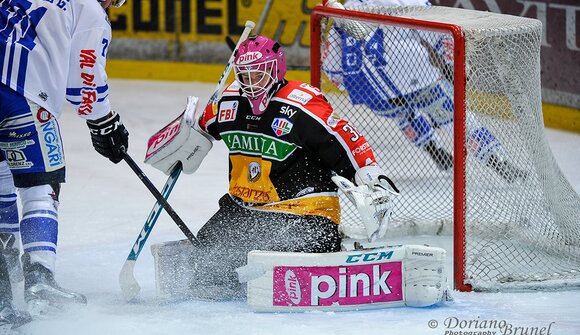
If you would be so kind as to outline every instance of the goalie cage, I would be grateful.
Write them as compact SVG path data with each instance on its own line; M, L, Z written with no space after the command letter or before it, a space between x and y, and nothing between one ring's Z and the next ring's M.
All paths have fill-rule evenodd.
M562 174L554 159L544 134L541 104L540 65L541 21L527 18L447 7L358 7L353 11L316 6L311 14L311 80L313 85L321 88L336 111L360 129L374 150L379 163L400 188L401 196L396 199L391 226L386 237L401 235L453 233L454 285L459 291L510 291L524 289L555 289L580 286L580 198ZM376 114L364 105L351 103L348 94L336 87L321 68L331 62L341 62L340 49L327 48L332 44L330 31L335 24L341 24L344 30L364 28L369 35L378 27L389 32L385 38L394 38L410 29L441 35L447 43L447 60L452 66L447 74L453 80L454 124L450 132L436 131L454 157L454 168L447 173L439 170L426 152L415 147L406 140L394 120ZM468 152L466 113L471 114L503 144L504 153L513 166L526 171L526 179L508 183L489 166L482 164ZM349 238L365 238L364 228L353 206L341 196L342 220L341 229ZM384 66L405 68L405 59L390 59Z

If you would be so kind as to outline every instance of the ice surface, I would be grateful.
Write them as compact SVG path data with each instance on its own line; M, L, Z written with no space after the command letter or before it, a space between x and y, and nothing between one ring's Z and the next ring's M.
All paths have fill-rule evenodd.
M357 312L278 314L253 314L243 302L197 302L164 303L156 299L151 244L163 241L183 239L182 233L164 212L161 216L136 264L135 275L142 288L140 302L125 303L118 285L119 272L155 201L143 184L124 162L114 165L97 154L92 148L86 125L71 110L62 116L61 129L65 141L68 181L62 188L60 208L60 234L56 278L63 287L87 294L90 304L46 319L36 320L20 329L23 334L143 335L150 334L299 334L303 335L342 334L404 334L408 335L441 334L452 332L490 330L475 327L444 327L445 320L466 322L470 320L504 322L511 324L512 329L492 329L498 334L524 334L525 330L547 333L561 335L580 334L579 291L512 293L453 293L455 301L439 307L427 308L400 308ZM120 113L130 133L130 154L159 189L167 179L165 175L142 163L148 138L182 112L188 95L197 95L205 103L216 85L210 84L145 81L110 80L112 107ZM227 169L226 148L217 142L195 175L182 175L170 198L170 203L194 232L216 211L218 198L227 191ZM574 186L580 193L580 135L553 130L546 130L552 148L561 168ZM427 243L451 249L451 240L448 236L435 242L416 237L401 239L400 243ZM21 284L15 287L15 304L24 308ZM430 319L439 322L435 330L429 327Z

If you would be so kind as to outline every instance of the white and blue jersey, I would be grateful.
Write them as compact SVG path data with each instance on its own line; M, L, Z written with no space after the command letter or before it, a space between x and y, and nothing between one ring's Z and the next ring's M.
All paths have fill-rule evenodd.
M14 176L16 187L28 187L43 184L64 182L65 157L58 122L65 99L73 104L82 119L98 119L111 112L108 97L107 75L105 71L106 55L111 37L111 28L106 13L96 0L5 0L0 3L0 124L0 150Z
M429 88L442 79L442 75L439 69L429 64L429 56L426 49L418 43L418 37L402 38L395 40L388 39L390 44L388 50L385 47L385 33L384 29L378 29L363 41L358 40L352 37L345 31L339 28L335 30L340 34L341 52L340 69L342 80L342 84L348 93L351 100L354 104L364 104L383 115L390 117L396 117L396 111L388 111L400 106L396 99L404 98L408 103L412 103L421 91ZM408 30L407 34L412 35L418 34L414 31ZM396 62L396 66L392 65Z
M375 30L362 41L351 36L346 29L336 27L330 32L328 50L328 55L341 55L339 59L332 59L328 56L323 63L323 69L327 75L338 87L347 92L351 103L365 105L376 114L386 117L397 119L399 127L408 140L418 147L422 147L436 136L432 125L437 127L451 123L453 119L453 106L451 86L443 80L441 70L430 63L428 50L419 42L424 39L435 40L441 37L432 34L423 36L415 30L399 28L394 31L381 28ZM429 121L422 113L428 114Z
M111 37L111 28L106 13L96 0L3 0L0 5L0 81L18 93L46 109L55 117L59 118L65 98L75 106L80 117L87 119L95 119L105 116L110 110L108 95L107 78L105 70L106 55Z
M423 147L430 141L439 141L434 129L453 123L453 87L445 77L441 68L431 62L430 51L434 50L436 54L446 61L452 61L448 48L450 41L445 34L404 28L384 26L375 29L363 39L358 39L349 33L349 27L336 24L328 33L322 68L327 77L340 89L347 92L350 102L356 105L365 105L376 114L397 120L399 128L411 143L418 147ZM468 133L468 141L478 144L469 147L479 148L471 151L477 158L484 161L493 153L499 150L500 144L490 131L479 124L475 116L467 113ZM426 0L348 0L344 5L346 9L359 10L361 6L368 8L375 6L431 6Z

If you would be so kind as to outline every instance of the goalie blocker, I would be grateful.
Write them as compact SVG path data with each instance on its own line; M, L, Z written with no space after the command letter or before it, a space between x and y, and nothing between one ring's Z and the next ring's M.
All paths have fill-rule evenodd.
M249 252L247 265L236 269L240 282L247 282L247 302L252 310L258 312L292 312L313 310L330 311L339 311L408 306L423 307L437 304L448 299L445 265L446 251L440 248L414 245L386 246L369 249L324 253L304 253L253 251ZM177 299L189 296L188 279L194 275L188 261L193 247L184 240L154 244L151 248L154 257L156 284L159 295L166 299Z

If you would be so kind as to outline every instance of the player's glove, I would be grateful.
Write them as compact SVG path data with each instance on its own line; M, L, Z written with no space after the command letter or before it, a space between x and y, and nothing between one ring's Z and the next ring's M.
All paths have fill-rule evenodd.
M356 185L346 178L339 176L332 177L332 179L346 195L351 202L356 206L366 231L368 239L371 242L385 235L391 218L393 205L392 200L393 196L399 195L399 191L392 181L387 177L382 169L375 165L363 167L356 172L355 177Z
M87 120L87 124L90 131L92 143L96 151L107 158L115 164L122 160L128 147L128 138L129 134L122 122L118 113L112 111L106 116L96 120Z

